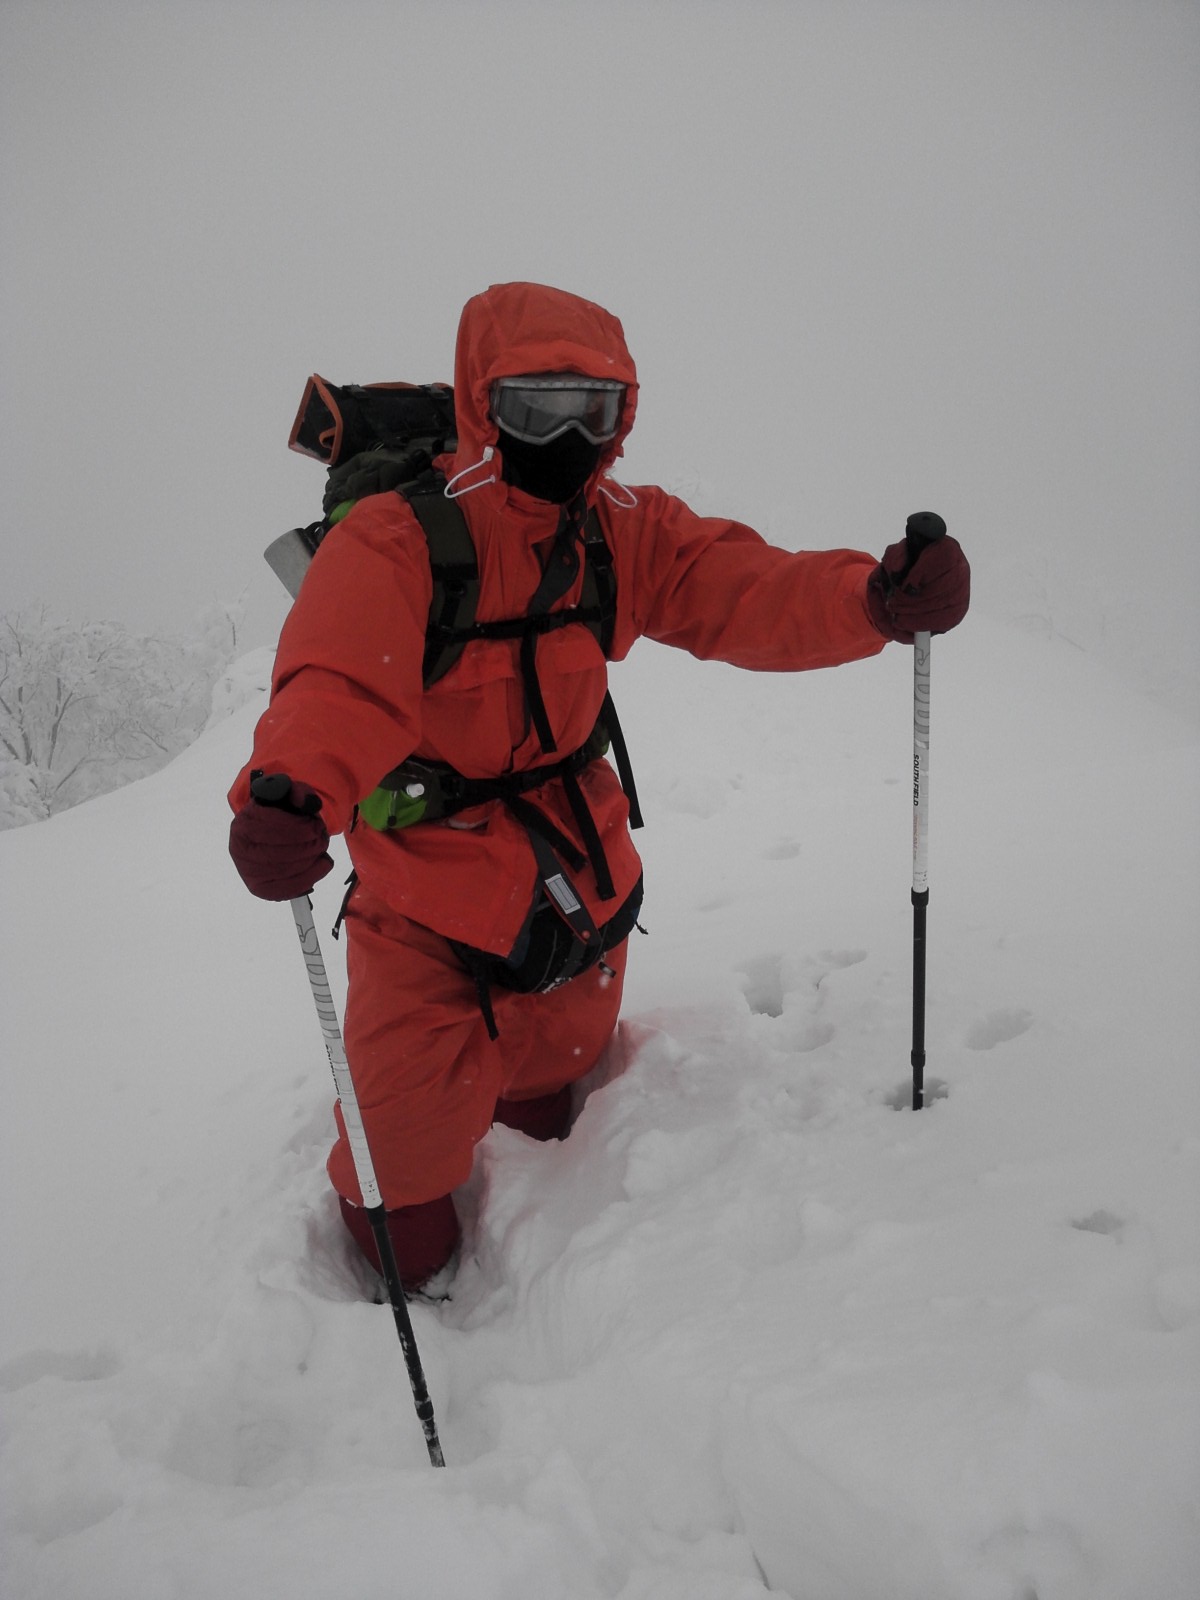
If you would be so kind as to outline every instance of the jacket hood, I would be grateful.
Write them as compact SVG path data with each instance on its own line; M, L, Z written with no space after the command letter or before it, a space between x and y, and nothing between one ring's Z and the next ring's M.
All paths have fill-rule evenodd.
M636 370L619 319L592 302L548 286L519 282L495 285L468 301L460 318L455 359L455 399L458 441L454 470L463 471L480 462L486 448L497 446L498 430L489 415L491 385L497 378L544 372L574 372L596 378L615 379L628 386L618 435L604 449L596 476L610 469L618 457L635 418L637 399Z

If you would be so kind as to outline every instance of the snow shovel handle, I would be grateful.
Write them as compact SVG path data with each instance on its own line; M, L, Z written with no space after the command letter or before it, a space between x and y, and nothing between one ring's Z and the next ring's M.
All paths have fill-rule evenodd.
M423 1430L431 1465L445 1467L433 1409L387 1225L386 1212L369 1147L334 1002L308 896L299 896L289 901L325 1043L365 1209L370 1221L408 1374L416 1413ZM286 807L291 796L292 782L285 774L255 775L251 782L251 794L260 804Z
M930 678L931 634L927 631L917 631L914 636L913 769L913 867L911 896L913 908L913 949L912 1104L914 1111L924 1106L926 947L926 928L928 899L928 809L930 737ZM934 512L919 512L908 517L905 535L909 553L905 574L912 568L923 549L945 537L947 530L944 520Z

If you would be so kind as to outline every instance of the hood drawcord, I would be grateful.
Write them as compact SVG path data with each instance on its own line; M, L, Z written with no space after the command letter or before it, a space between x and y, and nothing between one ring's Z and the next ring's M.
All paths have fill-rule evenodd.
M496 481L496 475L494 471L484 478L459 488L455 487L460 481L491 462L495 454L494 446L485 446L480 460L460 470L447 480L443 492L445 497L453 500Z
M632 489L621 483L610 473L605 473L598 485L599 492L620 508L627 509L634 509L638 504L638 500ZM620 494L615 493L608 487L610 483Z

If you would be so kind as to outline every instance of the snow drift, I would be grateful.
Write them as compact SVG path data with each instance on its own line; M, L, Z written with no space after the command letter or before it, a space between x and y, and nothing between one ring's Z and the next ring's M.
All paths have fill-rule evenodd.
M539 1600L751 1600L767 1591L797 1600L1189 1600L1200 1568L1200 1123L1196 1072L1198 735L1074 652L974 617L933 650L929 1108L908 1112L910 653L800 678L749 676L644 645L612 676L644 799L648 939L635 936L624 1021L563 1145L545 1147L498 1128L483 1143L464 1203L468 1245L448 1303L413 1308L449 1468L428 1468L389 1312L347 1245L323 1176L332 1088L287 910L251 901L226 860L224 789L248 748L259 693L153 778L1 839L4 1063L3 1588L15 1600L334 1600ZM333 921L338 876L316 895L319 927Z

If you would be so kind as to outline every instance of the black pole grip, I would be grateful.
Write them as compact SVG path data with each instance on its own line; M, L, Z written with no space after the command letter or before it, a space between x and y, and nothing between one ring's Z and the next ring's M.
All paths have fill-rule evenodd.
M321 801L319 796L311 793L300 807L290 804L293 785L292 779L285 773L267 774L259 769L251 773L250 788L252 798L262 805L289 810L300 815L314 815L321 810Z
M936 513L927 511L912 514L907 519L905 535L911 554L914 559L926 545L936 543L946 536L947 527L943 518Z
M903 569L893 580L895 588L902 587L919 557L926 547L941 540L947 533L946 522L935 512L918 512L910 515L906 523L905 537L907 548L907 556Z

